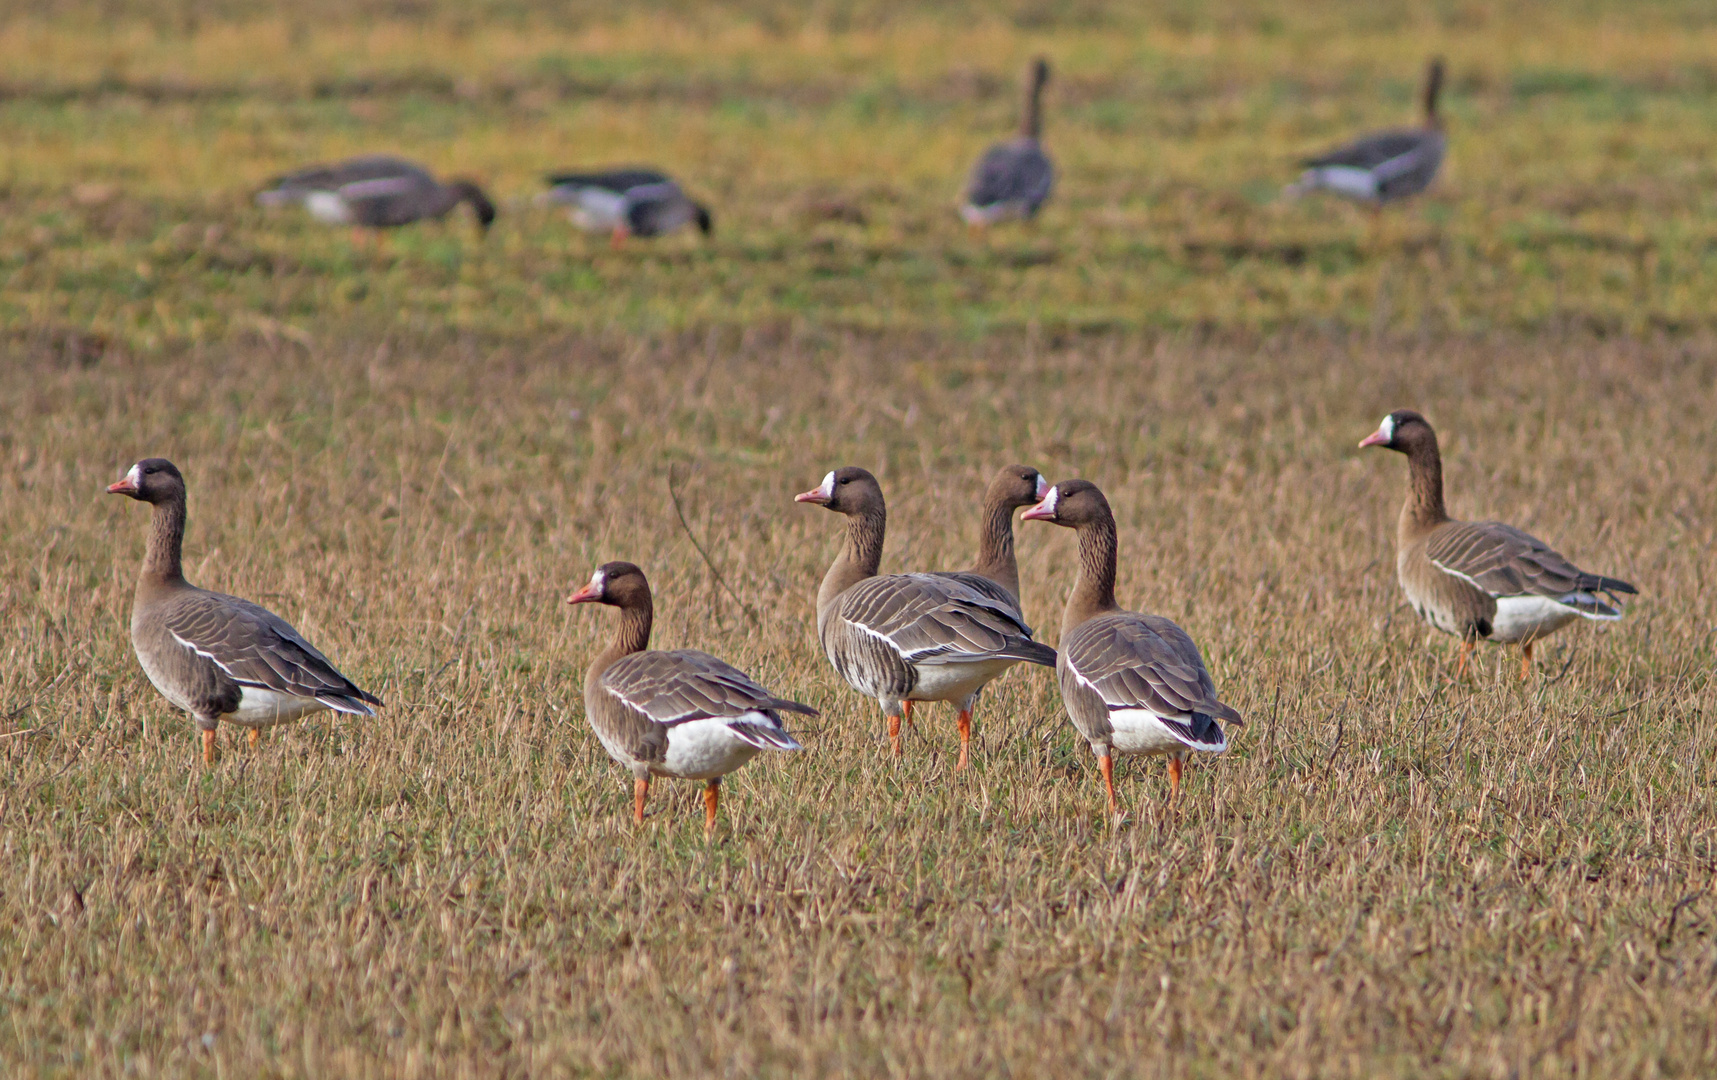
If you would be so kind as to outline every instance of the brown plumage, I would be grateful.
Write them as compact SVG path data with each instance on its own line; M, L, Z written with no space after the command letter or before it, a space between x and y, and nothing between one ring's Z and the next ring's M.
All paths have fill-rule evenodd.
M1479 639L1522 644L1522 679L1529 675L1533 643L1579 617L1608 622L1622 617L1616 594L1636 594L1636 588L1624 580L1583 572L1550 547L1528 534L1501 522L1467 522L1450 519L1445 509L1439 448L1434 430L1422 415L1409 409L1390 413L1360 447L1381 446L1407 455L1409 462L1409 493L1397 525L1397 564L1399 580L1413 607L1430 625L1464 640L1458 672L1463 671L1473 644Z
M634 774L635 820L642 823L650 778L655 775L705 780L706 831L714 829L721 777L745 764L762 749L797 750L803 748L782 726L780 711L818 716L813 707L772 695L744 673L712 655L696 650L648 651L653 612L649 583L637 565L612 561L598 568L588 584L568 597L568 604L595 602L619 608L620 617L615 638L587 669L584 691L587 718L608 754Z
M982 688L1014 664L1024 661L1049 666L1055 663L1055 651L1034 641L1011 596L995 599L992 582L981 590L945 574L877 575L886 531L886 508L879 484L866 469L848 467L829 472L820 487L796 496L797 501L819 504L848 517L848 542L823 579L817 598L819 639L832 665L853 688L878 701L888 721L893 753L901 754L899 732L905 701L951 701L965 717L959 769L967 765L970 709Z
M1070 718L1097 756L1105 783L1111 814L1117 811L1112 774L1112 753L1169 756L1172 793L1178 796L1182 762L1190 751L1219 753L1227 748L1227 738L1218 720L1241 726L1241 714L1217 698L1211 677L1193 640L1168 618L1121 610L1113 595L1119 547L1114 517L1102 492L1087 481L1073 480L1054 485L1039 504L1027 510L1022 519L1049 521L1078 530L1080 570L1064 611L1057 669L1065 707Z
M152 458L137 462L123 479L107 487L109 494L124 494L153 506L150 536L134 596L131 631L135 653L149 680L171 704L192 714L202 734L205 763L213 763L215 732L221 720L251 729L253 743L258 729L326 709L371 717L382 701L351 682L284 620L250 601L193 587L182 577L181 554L186 517L186 485L178 469L166 459Z

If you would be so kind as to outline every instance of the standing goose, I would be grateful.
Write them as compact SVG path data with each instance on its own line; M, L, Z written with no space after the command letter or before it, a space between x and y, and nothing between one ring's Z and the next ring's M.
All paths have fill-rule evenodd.
M253 744L261 728L325 710L371 717L383 701L352 683L282 618L246 600L193 587L182 576L181 551L186 518L186 486L178 469L166 459L152 458L135 463L124 478L106 488L109 494L124 494L153 506L150 534L133 601L131 631L135 653L150 682L173 705L191 714L202 734L204 763L214 763L216 729L222 720L250 729Z
M1023 619L1019 603L1019 574L1014 545L1013 510L1035 504L1047 493L1048 483L1036 469L1021 465L1010 465L1001 469L993 479L985 494L982 527L977 562L969 571L937 572L936 576L953 579L999 602L1010 605L1016 615Z
M1043 497L1047 490L1047 482L1038 471L1028 466L1010 464L999 471L986 491L977 563L969 570L933 572L934 576L954 580L1007 607L1020 625L1026 625L1019 599L1019 572L1014 547L1013 510L1030 506ZM903 719L909 726L912 722L913 702L909 699L903 703ZM961 726L969 730L969 717Z
M1022 520L1046 520L1078 531L1080 570L1064 610L1057 668L1065 709L1098 758L1112 815L1117 812L1111 755L1168 755L1172 797L1178 797L1183 762L1190 752L1221 753L1229 745L1219 720L1238 726L1244 724L1239 712L1218 700L1211 677L1194 642L1178 625L1163 617L1126 611L1117 606L1114 591L1118 552L1116 523L1103 493L1088 481L1070 480L1051 487L1042 501L1022 514Z
M1418 614L1437 629L1463 639L1456 677L1461 676L1478 639L1522 645L1521 679L1529 677L1534 643L1579 617L1610 622L1623 616L1615 594L1637 594L1635 586L1619 579L1583 572L1537 538L1500 522L1467 522L1450 519L1445 510L1440 454L1434 429L1419 412L1399 409L1384 418L1377 431L1364 439L1359 447L1381 446L1407 455L1409 466L1409 492L1397 524L1397 567L1400 584Z
M1287 195L1296 196L1322 189L1380 206L1424 191L1436 175L1445 154L1446 141L1437 107L1444 74L1443 60L1435 58L1429 62L1423 92L1424 123L1417 129L1397 129L1369 134L1307 161L1301 179L1287 189Z
M950 701L958 707L961 751L956 770L967 768L972 706L982 688L1019 661L1053 666L1055 651L1031 639L1031 632L1017 613L1017 602L997 599L950 576L924 573L877 576L887 523L883 494L874 476L862 468L848 467L828 472L819 487L796 496L796 501L820 505L847 516L847 544L823 578L817 597L819 639L833 667L856 690L877 700L887 718L893 755L901 756L900 729L905 701Z
M1019 134L1014 138L990 147L972 169L961 214L968 226L977 229L1011 218L1032 219L1051 193L1054 182L1054 166L1041 145L1041 97L1049 76L1048 62L1040 56L1032 62L1028 78L1028 89Z
M660 171L643 168L626 168L587 173L565 173L548 176L549 190L544 197L548 202L569 205L572 221L584 230L610 233L612 246L619 248L629 236L648 238L664 235L694 222L704 236L712 234L713 220L707 208L691 200L677 183Z
M301 202L313 218L324 223L378 229L397 227L428 218L441 218L462 202L469 202L484 233L496 217L496 209L485 193L472 181L456 179L442 184L420 165L386 155L368 155L330 164L316 165L279 177L256 198L265 207Z
M614 641L593 661L586 674L584 693L588 720L609 756L632 771L635 779L635 821L641 824L652 775L705 780L706 833L714 830L721 778L745 764L762 749L796 751L803 748L781 725L781 710L817 717L815 708L770 694L747 675L710 654L695 650L649 651L653 612L651 591L643 572L634 564L618 561L599 566L588 583L568 597L568 604L599 603L619 608L620 618Z

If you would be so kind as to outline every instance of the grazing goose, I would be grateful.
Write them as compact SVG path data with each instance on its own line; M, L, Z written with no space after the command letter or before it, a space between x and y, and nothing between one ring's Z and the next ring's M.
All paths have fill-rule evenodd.
M1409 464L1409 493L1398 520L1397 567L1400 584L1418 614L1436 628L1464 641L1456 673L1459 678L1478 639L1522 645L1521 678L1529 677L1534 643L1579 617L1610 622L1622 617L1616 593L1637 594L1635 586L1619 579L1584 573L1540 540L1501 522L1467 522L1450 519L1445 510L1440 454L1434 429L1419 412L1399 409L1385 417L1377 430L1359 444L1360 448L1380 446L1406 454Z
M1429 62L1423 93L1424 124L1416 129L1396 129L1370 134L1304 162L1306 168L1300 180L1286 190L1291 197L1322 189L1379 206L1424 191L1435 177L1445 154L1446 142L1437 108L1445 70L1439 57Z
M1178 625L1163 617L1124 611L1116 603L1117 530L1109 505L1100 490L1085 480L1068 480L1050 488L1042 501L1022 514L1022 520L1044 520L1078 530L1080 570L1064 610L1057 668L1065 708L1076 729L1085 737L1099 762L1112 815L1117 812L1111 755L1168 755L1172 797L1178 797L1183 762L1191 751L1221 753L1229 745L1219 720L1242 726L1240 713L1218 700L1211 677L1194 642Z
M397 227L428 218L441 218L461 202L470 202L481 230L486 232L497 214L494 205L476 184L465 179L439 183L427 170L413 163L386 155L369 155L330 164L312 166L277 178L269 188L259 193L256 201L267 207L299 202L320 222L378 229Z
M204 763L214 763L216 729L222 720L250 729L253 744L261 728L327 709L370 717L383 702L352 683L283 619L259 606L239 598L196 588L182 576L181 553L186 517L186 487L180 471L166 459L152 458L135 463L124 478L106 488L109 494L123 494L153 506L150 534L133 601L131 631L135 653L150 682L173 705L191 714L202 734Z
M967 767L972 705L983 687L1021 660L1052 667L1056 652L1033 640L1013 600L994 599L992 589L979 590L949 576L924 573L877 576L886 529L885 503L878 481L863 468L847 467L828 472L819 487L796 496L796 501L820 505L847 516L847 543L822 580L817 599L819 638L832 665L853 688L878 701L886 717L893 754L901 756L900 730L904 701L950 701L958 706L961 749L957 770Z
M705 780L706 833L714 830L721 778L745 764L762 749L796 751L803 748L781 725L781 710L817 717L815 708L770 694L747 675L710 654L695 650L649 651L653 612L651 591L643 572L634 564L617 561L599 566L588 583L568 597L568 604L599 603L619 608L620 618L615 638L587 670L584 692L588 720L609 756L632 771L635 779L635 820L641 824L652 775Z
M548 176L549 190L544 197L547 201L568 205L573 222L587 231L610 232L612 246L619 248L629 236L648 238L664 235L694 222L705 237L712 233L713 221L707 208L691 200L676 182L659 171L641 168L627 168L588 173L565 173Z
M1010 218L1032 219L1051 193L1054 182L1054 167L1041 145L1041 96L1050 74L1047 61L1040 57L1033 61L1028 78L1028 90L1019 133L1015 138L991 146L974 166L960 213L970 228L982 228Z

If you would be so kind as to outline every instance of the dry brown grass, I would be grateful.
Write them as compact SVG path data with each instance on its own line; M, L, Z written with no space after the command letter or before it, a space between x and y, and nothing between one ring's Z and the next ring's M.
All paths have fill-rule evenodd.
M166 361L12 350L5 375L0 688L0 1069L13 1075L756 1075L1693 1076L1717 1071L1717 840L1711 574L1717 531L1717 360L1709 340L1002 338L968 346L935 337L712 336L663 341L575 338L533 348L355 336L336 344L212 347ZM1012 459L1103 484L1123 524L1122 597L1180 620L1203 645L1223 694L1252 719L1227 756L1192 769L1183 813L1166 813L1161 767L1124 767L1128 828L1106 822L1095 772L1042 671L1010 674L981 705L974 771L952 776L952 713L925 709L903 766L885 761L876 710L839 685L812 644L812 593L838 536L833 516L790 502L828 467L850 461L878 470L891 501L890 568L962 565L975 545L974 498L992 468ZM390 704L374 723L319 717L201 769L188 721L169 712L138 672L124 626L145 514L100 490L142 454L172 456L192 484L188 569L195 581L270 603ZM695 785L662 784L646 826L630 825L626 782L584 727L578 685L608 620L559 603L569 585L616 556L645 565L659 593L659 646L706 646L825 711L801 756L762 759L732 778L718 844L704 844ZM1393 582L1390 541L1405 465L1352 447L1389 407L1420 406L1441 426L1455 511L1505 517L1642 590L1621 625L1559 634L1527 686L1497 649L1468 684L1450 684L1452 648L1409 618ZM1051 639L1071 576L1071 536L1030 525L1021 529L1026 609ZM666 486L672 471L693 528L756 618L723 594L677 524Z

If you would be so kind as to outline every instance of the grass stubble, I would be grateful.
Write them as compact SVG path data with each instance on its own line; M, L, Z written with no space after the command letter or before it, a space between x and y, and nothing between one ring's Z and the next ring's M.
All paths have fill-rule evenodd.
M400 341L273 355L217 348L173 361L38 359L6 400L3 699L0 932L5 1068L49 1074L795 1074L1692 1075L1709 1070L1716 973L1712 718L1713 364L1710 342L1505 339L1421 344L1303 336L1254 341L949 342L847 335L824 339L565 342L535 354ZM878 471L892 500L887 568L962 566L976 545L976 499L991 468L1012 458L1105 484L1122 523L1122 598L1182 622L1202 645L1222 693L1251 719L1229 754L1192 769L1183 811L1165 811L1162 768L1123 767L1127 827L1106 822L1098 779L1044 672L1010 673L981 702L973 771L955 777L952 713L924 709L903 765L889 763L876 709L839 685L814 646L813 588L839 540L835 521L790 499L831 465L854 461ZM193 492L187 566L194 581L269 602L390 704L374 723L317 717L202 769L188 723L165 708L138 671L124 630L145 515L101 489L144 449L179 461ZM578 702L583 665L611 628L560 602L568 585L615 556L638 560L659 589L658 647L706 646L825 713L800 729L806 754L760 759L730 779L718 844L703 843L697 785L660 784L645 828L629 824L627 781L587 732ZM1453 646L1412 619L1393 583L1392 523L1406 484L1401 461L1352 449L1389 406L1435 402L1456 513L1505 517L1643 589L1621 625L1555 636L1529 684L1497 648L1465 684L1450 683ZM1020 528L1025 609L1051 640L1074 567L1067 537ZM677 522L670 472L691 528L753 612L724 593Z
M1678 8L1453 15L1344 29L1309 13L1242 25L1103 28L673 32L672 18L531 34L424 26L197 22L172 32L76 20L12 22L0 45L9 58L0 429L0 1070L13 1075L752 1075L1697 1076L1717 1070L1717 845L1712 556L1717 537L1717 347L1708 327L1709 163L1693 152L1713 95L1699 65L1710 26ZM1009 460L1102 484L1122 525L1121 600L1182 622L1248 723L1227 755L1192 768L1182 810L1168 811L1161 765L1124 764L1120 829L1045 671L1012 672L980 702L972 772L955 777L952 712L922 709L903 764L888 762L880 717L829 672L814 643L813 595L840 526L790 497L844 462L877 471L891 502L886 570L969 564L983 482ZM143 454L171 456L191 483L191 580L269 604L390 705L373 723L320 715L201 768L191 727L147 686L125 632L145 513L101 490ZM609 622L560 599L608 558L644 565L658 594L657 647L706 647L825 714L797 729L808 752L760 759L729 779L717 844L703 842L697 784L658 784L645 827L631 826L626 781L584 726L579 681ZM1413 619L1394 584L1392 541L1405 464L1353 445L1398 406L1423 408L1441 432L1453 512L1508 520L1642 589L1620 625L1558 633L1524 685L1501 649L1452 683L1454 646ZM523 220L476 248L462 226L403 233L380 255L243 203L265 171L387 139L497 180ZM1345 208L1255 202L1296 148L1406 112L1425 49L1457 56L1455 168L1440 192L1370 236ZM721 195L718 239L613 256L522 210L547 152L642 158L657 146ZM1063 192L1037 229L972 246L945 211L963 161L1011 116L1016 61L1043 44L1058 58ZM1074 567L1071 537L1031 524L1018 530L1027 614L1052 643ZM867 225L805 224L790 198L801 189L864 206ZM601 96L560 87L542 51L603 58Z

